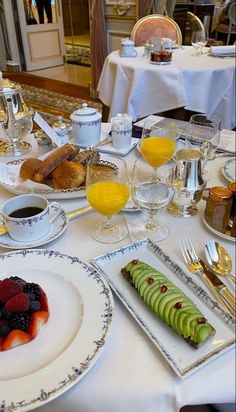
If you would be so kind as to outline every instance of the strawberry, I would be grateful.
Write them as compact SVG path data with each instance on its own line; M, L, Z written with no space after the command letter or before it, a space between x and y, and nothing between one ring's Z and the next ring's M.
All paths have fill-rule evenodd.
M32 338L35 338L38 333L43 326L47 321L49 316L48 311L45 311L41 310L37 312L35 312L31 315L30 324L28 329L28 333L30 334Z
M0 351L2 351L2 347L4 340L4 339L0 337Z
M19 312L24 312L28 310L29 308L29 297L25 293L21 293L17 295L8 300L6 304L5 305L5 309L12 313Z
M11 349L16 347L27 343L30 341L31 341L31 336L27 333L19 329L15 329L11 331L5 339L2 345L2 349L3 351L6 350Z
M12 280L8 278L5 278L0 284L0 300L2 303L6 303L9 299L23 292L22 288L19 284Z
M48 302L47 297L44 291L41 288L41 295L40 300L41 310L49 311L48 310Z

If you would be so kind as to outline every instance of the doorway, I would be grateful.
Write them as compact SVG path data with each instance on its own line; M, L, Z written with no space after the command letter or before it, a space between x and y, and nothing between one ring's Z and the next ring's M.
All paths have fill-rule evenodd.
M89 15L89 11L88 0L63 0L62 5L63 21L65 40L66 60L68 64L71 64L83 66L91 66L90 38Z

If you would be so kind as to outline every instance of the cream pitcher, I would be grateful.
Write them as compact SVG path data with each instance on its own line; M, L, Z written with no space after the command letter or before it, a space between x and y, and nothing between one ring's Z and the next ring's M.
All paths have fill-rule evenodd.
M201 199L207 182L204 178L203 171L203 154L199 150L190 148L177 150L174 157L175 167L174 177L175 193L174 198L168 209L171 214L177 217L188 217L197 214L198 209L196 205Z

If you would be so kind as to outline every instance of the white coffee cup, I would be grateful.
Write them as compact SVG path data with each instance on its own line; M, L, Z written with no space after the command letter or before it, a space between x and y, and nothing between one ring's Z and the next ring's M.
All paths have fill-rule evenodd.
M46 236L50 230L52 222L54 221L61 211L61 205L56 202L49 203L46 198L35 194L27 194L14 197L4 203L2 207L2 214L4 222L7 227L9 236L14 240L20 242L32 242L40 239Z
M119 114L111 119L111 126L112 144L115 149L120 150L128 149L129 148L131 144L132 132L132 117L125 113L126 114Z

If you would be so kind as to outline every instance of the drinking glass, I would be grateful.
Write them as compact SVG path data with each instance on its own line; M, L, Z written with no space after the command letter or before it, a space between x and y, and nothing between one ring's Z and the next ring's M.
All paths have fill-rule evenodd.
M150 126L146 122L143 128L142 135L140 143L140 151L145 161L152 167L153 173L152 178L154 181L157 180L157 174L158 168L170 160L175 150L175 129L172 125L164 127Z
M199 150L204 157L204 165L208 159L213 158L219 144L220 140L220 119L214 116L209 117L204 114L196 114L191 117L189 123L189 136L187 139L191 145L192 148Z
M206 45L208 41L208 34L207 30L202 30L199 35L198 39L197 40L198 46L199 44L199 53L200 55L204 53L203 52L202 50L205 45L206 47Z
M134 203L143 213L145 218L145 222L140 222L138 225L134 226L133 235L138 239L148 238L156 242L165 239L168 235L169 231L167 226L156 219L157 215L165 210L172 200L174 195L174 162L166 160L164 165L159 167L157 173L158 180L154 181L153 178L153 168L144 159L140 158L135 161L132 175L131 194Z
M88 161L86 180L86 192L88 201L93 208L99 213L105 217L105 219L92 228L91 233L92 237L99 242L111 244L119 241L125 238L128 234L127 226L122 222L117 219L111 218L116 214L124 207L128 200L130 192L127 173L127 167L125 162L123 159L113 156L108 156L104 155L99 159Z
M202 37L201 33L203 32L199 31L193 31L192 33L191 40L191 44L194 48L195 52L194 52L193 56L197 56L199 55L200 47L199 40L200 42Z

